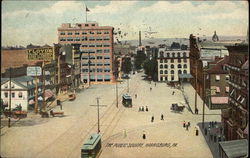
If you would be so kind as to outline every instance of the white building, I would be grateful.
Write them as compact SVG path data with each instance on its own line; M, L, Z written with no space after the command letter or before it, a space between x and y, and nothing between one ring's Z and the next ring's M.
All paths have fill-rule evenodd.
M23 111L28 111L28 105L34 103L35 93L35 82L33 78L34 77L26 76L22 76L24 77L13 78L11 81L11 109L14 109L17 105L21 105ZM8 105L9 105L10 89L10 83L9 78L1 78L1 99L3 100L3 104ZM42 84L41 82L37 84L40 90L42 85ZM42 93L38 94L41 96Z
M172 49L160 48L159 49L157 58L158 66L158 81L167 81L174 82L179 81L179 74L190 74L190 67L189 54L189 50Z

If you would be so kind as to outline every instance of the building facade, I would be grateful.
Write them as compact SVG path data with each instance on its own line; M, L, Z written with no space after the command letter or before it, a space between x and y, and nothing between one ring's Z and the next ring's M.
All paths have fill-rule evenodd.
M58 29L58 39L59 43L63 45L68 44L80 44L81 68L81 81L90 83L91 82L108 82L113 81L114 77L113 76L113 32L114 28L109 26L99 26L98 23L84 23L82 24L76 24L75 26L71 26L71 24L62 24Z
M222 121L224 128L224 133L226 140L232 140L239 139L248 138L248 119L249 113L248 109L249 103L248 99L249 95L249 91L248 87L249 83L248 68L249 67L248 60L249 54L248 49L248 45L244 44L240 44L242 45L227 46L229 53L229 63L228 65L230 77L229 80L229 108L222 111Z
M169 50L165 48L159 48L158 57L157 56L158 70L158 81L164 81L175 82L179 81L179 74L190 74L190 67L189 54L189 50Z

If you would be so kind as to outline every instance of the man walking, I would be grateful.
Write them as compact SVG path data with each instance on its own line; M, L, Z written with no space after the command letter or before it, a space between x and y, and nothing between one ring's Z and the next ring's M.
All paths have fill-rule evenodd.
M154 116L152 116L151 121L152 123L154 120Z
M161 114L161 120L164 120L164 116L165 115Z

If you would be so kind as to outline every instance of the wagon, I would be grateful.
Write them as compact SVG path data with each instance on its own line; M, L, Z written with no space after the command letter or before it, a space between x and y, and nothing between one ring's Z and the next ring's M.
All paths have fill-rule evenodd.
M176 102L174 105L173 103L170 109L175 112L182 112L184 110L185 106L178 106L178 105Z

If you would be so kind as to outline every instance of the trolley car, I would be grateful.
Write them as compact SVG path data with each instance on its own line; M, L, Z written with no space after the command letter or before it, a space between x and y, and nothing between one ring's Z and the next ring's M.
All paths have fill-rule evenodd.
M122 98L122 102L125 107L132 107L132 97L130 95L126 94L124 94Z
M100 156L101 152L101 138L100 134L92 134L86 141L83 145L81 149L81 158L98 158Z

